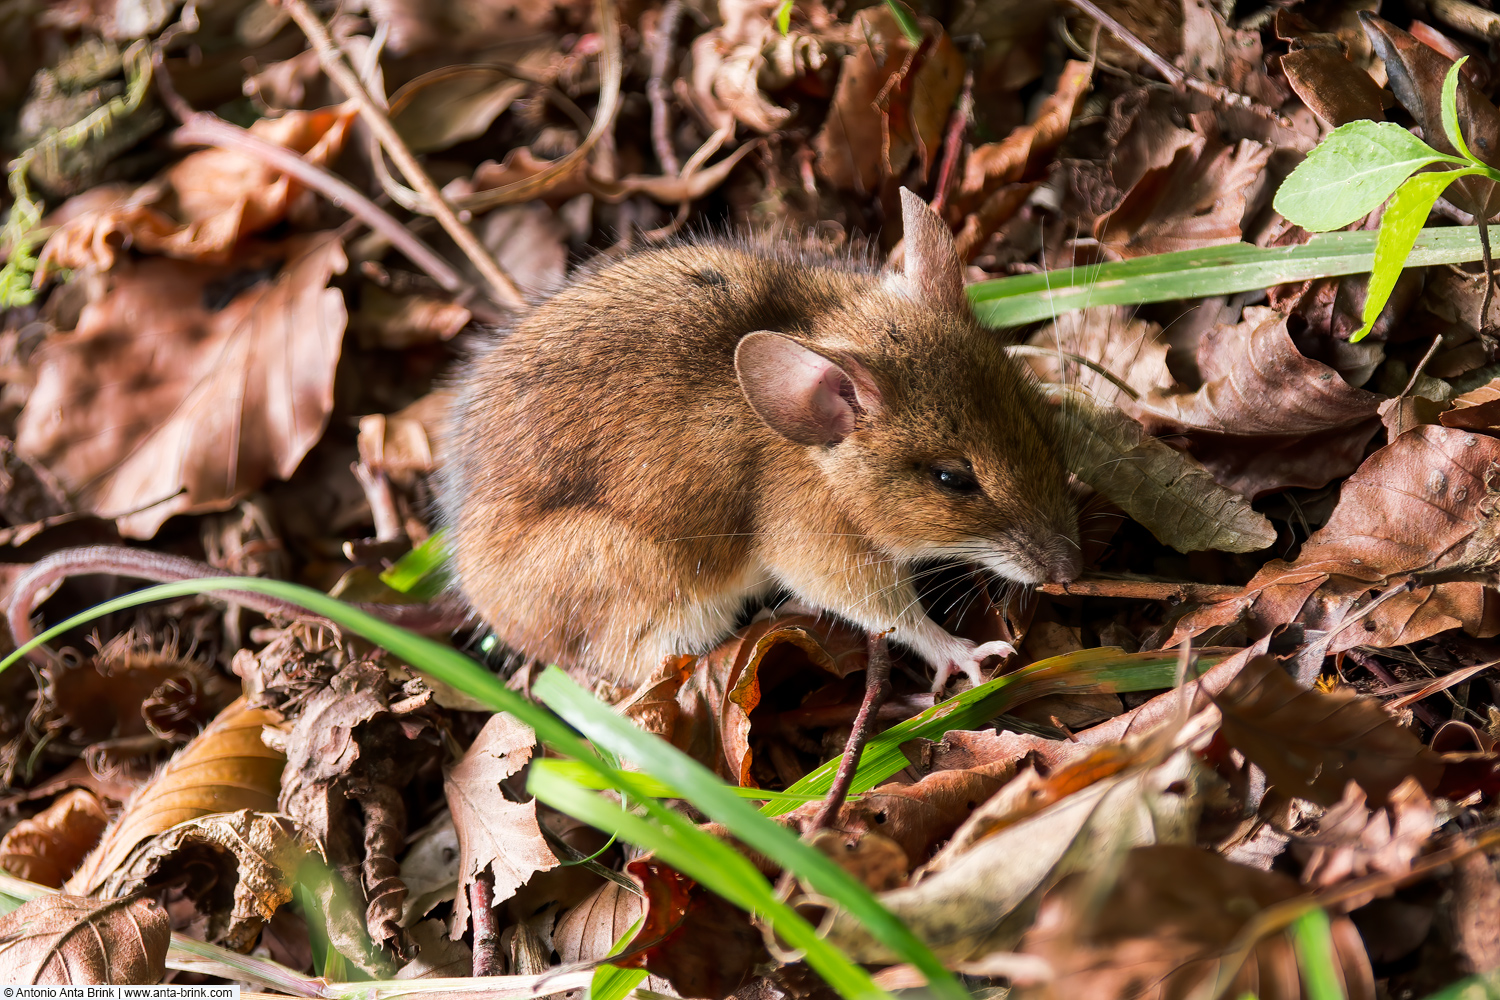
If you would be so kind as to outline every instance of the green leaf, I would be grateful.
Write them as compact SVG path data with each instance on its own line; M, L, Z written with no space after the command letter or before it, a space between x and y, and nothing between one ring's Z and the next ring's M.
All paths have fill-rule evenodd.
M1052 318L1067 311L1096 306L1139 304L1222 295L1267 288L1272 285L1371 271L1377 238L1376 232L1338 232L1314 236L1304 245L1264 248L1241 242L1094 265L1019 275L975 283L966 288L978 320L996 328L1009 328ZM1423 228L1408 260L1408 266L1426 266L1482 260L1481 245L1475 227ZM1491 226L1491 241L1500 242L1500 226Z
M1100 647L1048 658L959 694L887 730L869 741L861 756L850 792L868 791L910 764L900 746L914 739L938 740L949 730L973 730L1022 702L1047 694L1060 693L1133 692L1171 687L1176 679L1178 656L1176 651L1127 654L1115 647ZM827 794L841 759L834 758L803 777L786 791L793 793ZM761 809L767 815L779 815L792 807L771 803ZM1200 655L1198 663L1206 667L1221 660L1222 656Z
M1304 985L1305 995L1310 1000L1347 1000L1336 966L1330 921L1325 911L1320 908L1314 908L1298 918L1291 928L1294 946Z
M1442 118L1445 131L1449 141L1462 157L1473 163L1479 163L1470 151L1463 136L1458 118L1456 97L1460 76L1460 69L1467 60L1468 56L1463 56L1451 65L1444 79L1441 102Z
M886 0L886 5L897 22L899 27L909 44L914 47L920 46L923 41L924 36L914 16L900 0Z
M748 800L769 802L791 809L809 802L821 801L825 795L820 793L793 793L746 787L728 786L735 795ZM602 777L598 771L583 764L572 761L554 761L553 767L568 774L570 778L584 787L596 790L607 790L619 787L618 782ZM636 773L637 787L655 798L685 798L680 790L651 775ZM856 801L859 796L850 796L849 801Z
M1453 181L1461 177L1486 173L1482 168L1468 167L1463 169L1416 174L1399 189L1382 217L1360 329L1349 338L1356 343L1369 333L1388 300L1410 256L1411 251L1436 200Z
M446 587L446 570L449 552L446 543L446 528L433 534L419 546L408 552L389 568L380 574L380 580L396 591L431 601Z
M587 1000L622 1000L648 976L647 969L625 969L606 963L596 969L587 992ZM646 919L642 916L635 921L628 930L615 941L609 952L610 957L619 955L636 935Z
M777 861L863 923L870 933L927 977L932 996L966 1000L967 993L921 941L871 894L868 889L821 852L738 797L707 768L664 741L648 735L583 690L562 671L554 667L545 671L533 684L533 693L595 744L637 764L643 770L681 790L685 799L748 846Z
M776 12L774 17L775 23L780 34L786 36L789 32L791 15L794 7L794 0L783 0Z
M1339 229L1364 217L1386 200L1408 176L1428 165L1444 162L1466 165L1468 161L1440 153L1398 124L1362 120L1341 125L1319 144L1279 187L1272 206L1291 222L1315 233Z

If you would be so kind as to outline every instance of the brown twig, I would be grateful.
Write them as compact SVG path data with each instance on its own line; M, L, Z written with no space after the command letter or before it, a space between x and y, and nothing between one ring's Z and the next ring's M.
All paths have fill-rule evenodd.
M317 53L321 65L330 78L357 105L364 120L410 184L426 200L426 208L473 264L490 287L498 303L518 311L527 305L518 287L473 233L461 222L436 185L411 152L344 58L342 51L328 34L326 27L304 0L281 0L281 4L298 24Z
M1091 0L1067 0L1073 5L1113 34L1139 57L1159 73L1167 83L1192 89L1220 103L1244 108L1274 121L1283 127L1290 128L1293 124L1274 109L1257 102L1247 95L1236 93L1220 85L1202 80L1185 73L1167 61Z
M646 92L652 111L651 131L654 148L663 173L674 177L680 173L680 163L673 147L670 132L670 109L667 103L665 79L682 10L681 0L669 0L662 8L658 18L652 54L651 74L646 87Z
M471 917L473 928L473 954L472 973L476 978L502 975L505 971L500 942L500 930L494 914L495 893L492 872L484 871L474 878L468 889Z
M75 575L100 574L128 577L166 583L232 575L209 564L149 550L105 545L93 545L60 550L38 561L14 583L6 618L17 647L34 637L30 619L34 609L62 580ZM428 633L449 632L463 626L468 614L459 606L443 604L350 604L388 622ZM310 614L298 605L262 594L239 591L222 591L210 595L267 615L274 614L292 618Z
M1397 678L1373 657L1354 649L1344 650L1344 655L1369 672L1388 687L1398 684ZM1411 705L1414 714L1431 729L1435 730L1443 723L1429 707L1418 702Z
M942 156L934 193L930 205L933 211L941 215L957 175L957 166L964 144L964 138L973 110L973 70L966 71L959 99L950 116L945 133Z
M170 137L177 146L208 146L229 150L267 164L320 194L335 206L348 212L384 238L445 290L457 294L475 290L435 251L388 213L347 182L289 149L263 139L210 113L194 110L177 94L158 51L153 57L155 64L155 83L159 97L169 110L182 124Z
M808 829L814 831L825 828L837 817L847 797L862 753L871 733L872 725L879 709L891 692L890 675L891 664L885 632L872 632L867 637L868 661L864 699L855 720L836 774L827 797Z
M1218 585L1168 581L1096 579L1080 579L1065 583L1043 583L1036 588L1041 592L1052 595L1087 596L1166 601L1172 603L1215 603L1244 595L1244 587L1229 585Z

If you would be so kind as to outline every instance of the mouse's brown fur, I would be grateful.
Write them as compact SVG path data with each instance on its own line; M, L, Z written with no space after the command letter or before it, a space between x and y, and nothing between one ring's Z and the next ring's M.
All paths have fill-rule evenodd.
M913 197L907 211L908 272L904 278L770 248L692 245L641 252L604 267L545 301L479 360L468 376L453 420L443 490L459 584L478 613L513 650L539 660L594 669L617 679L639 680L669 653L702 652L729 634L745 602L779 587L871 630L888 629L945 674L954 666L976 673L976 650L924 617L910 575L914 560L947 557L982 563L1006 578L1028 582L1072 577L1078 568L1076 515L1044 403L996 335L980 327L966 306L948 231Z

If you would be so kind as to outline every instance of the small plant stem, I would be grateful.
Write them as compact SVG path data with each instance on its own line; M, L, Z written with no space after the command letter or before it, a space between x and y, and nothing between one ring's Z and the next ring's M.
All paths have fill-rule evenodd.
M322 22L303 0L281 0L282 5L297 23L312 44L326 73L359 107L362 117L410 184L426 201L428 210L470 260L489 285L498 304L517 310L525 307L525 300L517 286L473 233L460 221L435 184L399 136L389 119L344 60L342 52L332 40Z
M1406 397L1414 390L1421 375L1441 344L1442 340L1441 334L1438 334L1413 370L1408 382L1397 398L1401 399ZM1486 299L1486 306L1488 301L1488 293ZM1483 326L1481 321L1481 331Z
M672 144L670 110L667 101L667 89L664 82L673 50L675 37L682 10L681 0L668 0L659 13L652 52L651 73L646 89L652 112L651 129L653 144L663 175L674 176L680 175L680 164Z
M808 829L814 831L828 827L837 817L850 790L861 755L869 738L879 709L891 692L890 676L891 664L885 632L872 632L867 635L868 663L866 674L866 690L859 712L855 718L840 764L825 801Z
M63 580L73 575L104 574L136 578L160 583L220 577L224 571L205 563L144 549L99 545L59 550L37 562L15 582L6 616L15 643L20 646L34 635L30 620L33 609ZM444 633L461 626L466 616L462 609L445 605L411 604L366 604L356 606L385 620L421 631ZM305 610L298 605L269 596L245 592L229 592L218 596L254 611L294 618L307 615Z
M1478 226L1485 280L1485 289L1477 322L1477 328L1481 339L1488 344L1492 339L1488 334L1490 326L1488 319L1490 305L1492 301L1496 280L1493 267L1488 230L1484 220L1478 220Z
M956 105L951 113L945 134L942 153L935 189L930 205L933 211L941 215L957 175L957 166L964 144L964 138L973 107L973 70L966 71L961 92Z
M1182 582L1139 580L1081 579L1065 583L1044 583L1035 588L1040 592L1056 596L1083 596L1165 601L1171 603L1215 603L1240 597L1244 594L1244 587L1229 585L1217 585Z
M468 890L473 933L473 973L475 977L496 976L504 973L504 962L500 947L500 932L493 909L495 901L493 874L487 870L479 874L470 885Z

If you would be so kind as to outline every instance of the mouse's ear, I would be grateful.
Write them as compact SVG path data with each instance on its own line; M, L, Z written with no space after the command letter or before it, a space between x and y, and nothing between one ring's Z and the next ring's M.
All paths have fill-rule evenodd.
M969 306L963 288L963 272L951 231L938 215L915 193L902 186L900 191L904 236L904 278L914 298L935 308L967 310Z
M755 413L774 431L795 443L807 445L834 445L854 431L857 414L877 409L880 395L867 371L851 364L852 371L780 334L761 330L742 337L735 352L735 369L740 388Z

